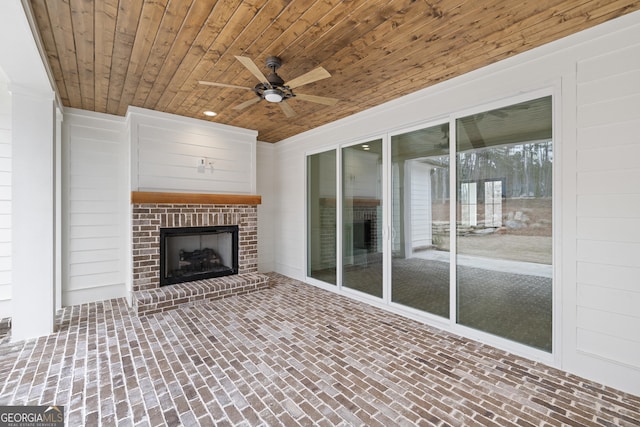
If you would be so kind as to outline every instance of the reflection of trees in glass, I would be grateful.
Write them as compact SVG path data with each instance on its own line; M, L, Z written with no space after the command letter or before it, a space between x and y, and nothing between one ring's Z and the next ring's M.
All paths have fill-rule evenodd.
M479 181L497 178L505 178L506 182L505 197L552 197L552 168L553 154L551 141L527 143L503 146L458 153L458 178L459 182Z

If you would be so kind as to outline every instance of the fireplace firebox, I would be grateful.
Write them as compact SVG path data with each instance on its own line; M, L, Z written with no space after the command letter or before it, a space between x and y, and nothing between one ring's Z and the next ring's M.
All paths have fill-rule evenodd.
M224 276L238 274L238 226L233 225L229 226L193 227L160 228L160 286Z

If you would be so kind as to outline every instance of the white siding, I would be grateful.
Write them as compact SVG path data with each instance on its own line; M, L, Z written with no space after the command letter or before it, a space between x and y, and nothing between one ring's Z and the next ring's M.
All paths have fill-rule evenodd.
M305 223L304 216L304 159L307 152L396 132L480 106L498 108L508 98L543 89L552 91L554 96L554 296L554 354L550 359L487 336L474 337L620 389L640 395L640 353L638 297L640 282L640 243L638 232L640 221L640 169L637 162L640 157L640 96L638 75L640 56L640 11L604 24L352 116L277 143L275 156L278 167L275 182L278 199L275 219L276 271L304 280ZM457 333L474 334L452 323L441 324L425 317L419 319ZM386 308L416 318L415 314L381 304Z
M606 53L577 62L577 127L578 139L577 162L577 323L577 350L586 354L624 364L640 370L640 252L640 136L640 63L640 36L613 47Z
M129 237L128 223L129 201L129 155L125 121L121 118L72 110L66 110L63 131L63 273L62 305L71 305L110 298L127 296L126 264L130 256L126 250Z
M131 130L133 169L133 190L144 191L156 191L239 194L256 194L256 132L224 125L131 107L128 114ZM198 168L203 160L204 167Z
M257 194L261 196L261 203L258 207L258 268L259 272L269 272L274 271L275 252L274 239L274 224L276 219L274 213L276 197L273 182L275 174L274 161L274 145L270 143L257 142Z
M302 279L306 272L304 243L306 231L305 226L306 222L305 215L305 194L306 178L304 174L306 159L301 148L293 145L278 147L275 157L274 166L275 173L274 188L277 199L274 217L278 220L274 223L275 271L290 277Z
M0 318L11 317L11 289L12 283L11 278L12 264L11 249L12 245L11 236L11 202L12 198L11 183L12 146L11 141L11 97L4 82L0 70Z
M430 173L432 168L425 164L415 161L405 163L409 173L410 197L409 196L411 222L410 226L411 234L405 232L405 236L412 239L411 245L411 249L421 248L432 244L432 234L431 227L432 223L431 202L431 186Z

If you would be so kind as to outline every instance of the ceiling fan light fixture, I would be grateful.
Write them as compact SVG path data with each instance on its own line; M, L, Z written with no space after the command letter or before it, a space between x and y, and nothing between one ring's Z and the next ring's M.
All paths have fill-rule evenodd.
M233 110L242 110L263 100L272 103L277 103L287 118L295 117L296 113L286 101L295 97L301 100L331 106L337 103L339 99L306 94L294 93L295 88L331 77L331 74L322 67L318 67L293 79L287 84L276 72L282 64L281 58L271 56L266 59L266 67L272 70L268 77L263 74L251 58L241 56L234 56L259 82L253 87L249 87L223 83L199 81L199 84L252 91L256 96L251 99L234 106Z
M278 89L268 89L264 91L264 97L268 102L277 103L283 100L283 92Z

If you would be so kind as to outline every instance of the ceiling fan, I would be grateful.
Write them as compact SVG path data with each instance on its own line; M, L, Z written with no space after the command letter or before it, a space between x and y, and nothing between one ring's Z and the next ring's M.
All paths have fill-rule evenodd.
M235 110L241 110L255 104L263 99L269 102L278 104L281 108L286 117L293 117L297 113L285 102L294 97L301 100L308 101L331 106L337 103L338 99L320 96L296 93L292 90L300 86L331 77L330 73L322 67L317 68L285 83L283 79L276 72L282 64L282 60L275 56L269 56L266 60L266 65L271 71L270 76L265 76L256 65L253 60L247 57L239 56L234 57L245 66L260 82L254 87L247 87L215 82L199 81L200 84L253 91L258 96L233 107Z

